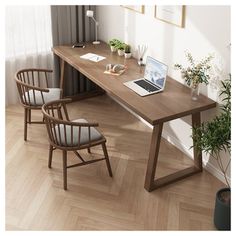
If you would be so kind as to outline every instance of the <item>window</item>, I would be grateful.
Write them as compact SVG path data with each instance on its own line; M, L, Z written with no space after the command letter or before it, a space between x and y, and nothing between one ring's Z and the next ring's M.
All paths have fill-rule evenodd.
M37 54L41 54L50 53L52 45L51 26L50 6L6 6L6 52L6 59L14 58L18 58L19 56Z

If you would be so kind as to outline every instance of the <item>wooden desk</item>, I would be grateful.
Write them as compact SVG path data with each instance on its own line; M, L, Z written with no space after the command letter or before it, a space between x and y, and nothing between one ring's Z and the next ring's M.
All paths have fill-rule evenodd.
M199 126L201 122L200 112L215 107L216 103L210 99L202 95L201 95L198 101L191 101L190 89L169 77L167 78L166 85L164 92L145 97L141 97L125 86L123 84L124 82L142 77L144 68L140 68L135 59L124 59L124 57L120 57L115 53L111 53L109 48L104 42L98 45L87 44L85 48L76 48L72 49L71 46L58 46L53 48L53 52L61 58L61 88L63 88L64 80L64 70L65 62L72 66L85 75L91 80L107 92L111 96L115 98L140 116L154 126L153 129L148 162L144 187L147 191L151 191L159 187L173 182L191 175L202 171L202 154L197 152L194 148L194 164L193 166L163 177L155 180L155 175L163 126L163 123L172 120L183 117L188 115L192 115L192 126ZM117 64L118 63L127 65L128 69L123 75L117 76L104 74L105 66L109 63ZM89 52L95 53L106 57L106 59L99 62L94 62L82 59L79 57Z

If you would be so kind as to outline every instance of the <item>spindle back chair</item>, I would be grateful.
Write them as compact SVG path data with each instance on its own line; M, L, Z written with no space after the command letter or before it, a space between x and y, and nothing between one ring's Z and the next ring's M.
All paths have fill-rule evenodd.
M67 169L70 168L90 164L99 161L105 160L110 177L112 177L112 170L110 164L106 146L106 138L94 127L98 127L98 123L91 123L84 119L79 119L70 121L66 105L72 99L63 99L54 101L47 103L43 105L42 110L48 134L49 140L49 154L48 167L51 168L52 160L53 150L58 149L62 150L63 170L63 175L64 189L67 190ZM103 150L104 154L104 158L93 159L87 161L80 155L78 151L83 149L87 149L90 154L90 148L97 145L102 145ZM79 159L80 159L80 163L72 165L67 165L67 152L72 150Z
M15 75L15 79L19 95L21 105L24 107L24 140L27 141L27 124L41 124L45 121L31 121L31 110L40 110L45 102L48 102L53 100L57 100L61 98L62 93L61 89L57 88L49 88L49 81L52 70L44 69L38 69L32 68L28 69L18 70Z

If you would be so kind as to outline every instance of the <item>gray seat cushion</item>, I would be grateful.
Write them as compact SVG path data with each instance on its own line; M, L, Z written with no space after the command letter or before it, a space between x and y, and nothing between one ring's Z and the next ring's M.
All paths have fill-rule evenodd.
M66 141L65 138L64 125L60 124L59 126L61 138L61 141L62 145L66 146L78 146L79 138L79 127L77 126L73 126L73 142L72 144L71 135L71 127L70 125L66 125ZM83 145L89 143L89 136L88 127L81 127L80 140L80 145ZM96 141L103 138L102 134L96 129L92 127L90 129L90 140L92 141ZM76 120L72 120L75 122L88 123L87 120L83 119L78 119ZM58 142L60 142L59 135L58 127L55 127L57 139L58 139Z
M45 103L55 100L56 100L60 99L60 95L61 89L57 88L49 88L49 92L43 92L43 95ZM42 92L35 90L35 101L34 99L34 95L33 90L29 90L30 104L33 105L43 105L43 101L42 98L41 93ZM29 100L27 92L25 93L26 99L27 104L29 101Z

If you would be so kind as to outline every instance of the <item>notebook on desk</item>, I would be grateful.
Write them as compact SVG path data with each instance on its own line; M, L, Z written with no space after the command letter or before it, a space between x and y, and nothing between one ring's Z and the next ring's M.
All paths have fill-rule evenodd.
M166 79L168 68L168 66L158 61L153 58L148 56L147 58L145 70L144 74L144 78L140 78L136 80L129 81L124 83L124 85L131 89L135 92L141 96L145 96L157 93L163 91L165 86Z

